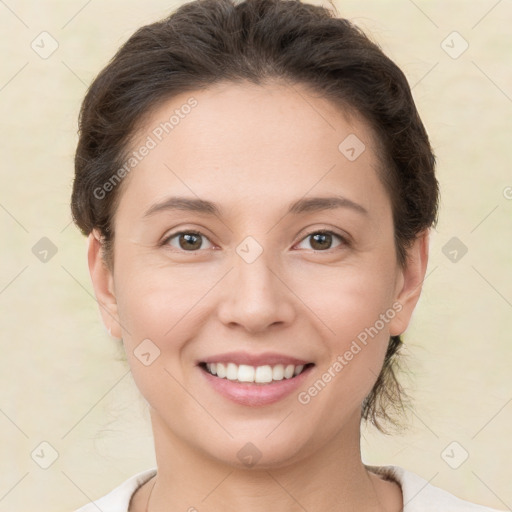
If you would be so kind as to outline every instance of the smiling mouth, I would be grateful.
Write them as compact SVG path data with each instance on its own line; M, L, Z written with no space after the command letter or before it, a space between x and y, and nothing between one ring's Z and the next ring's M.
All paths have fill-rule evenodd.
M289 380L294 378L301 374L314 365L314 363L308 363L304 365L282 365L284 364L272 365L253 366L247 365L237 365L231 362L221 363L209 363L202 362L198 366L204 371L218 378L224 379L239 383L260 384L268 384L284 380Z

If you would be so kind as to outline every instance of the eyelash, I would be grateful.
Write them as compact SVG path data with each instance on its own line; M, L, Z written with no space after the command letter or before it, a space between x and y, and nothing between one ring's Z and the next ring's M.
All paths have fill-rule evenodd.
M302 238L299 243L305 240L313 235L320 234L325 234L332 235L338 238L341 242L341 246L349 247L350 243L346 238L333 231L327 230L316 230L309 233ZM180 231L172 234L167 237L162 241L161 246L168 245L170 241L174 238L184 234L190 234L208 239L205 235L198 231L194 230L187 230L185 231ZM333 250L340 247L339 246L332 249L323 250L319 250L311 249L316 253L329 253ZM173 248L179 252L188 253L194 253L201 252L201 250L185 251L185 250Z

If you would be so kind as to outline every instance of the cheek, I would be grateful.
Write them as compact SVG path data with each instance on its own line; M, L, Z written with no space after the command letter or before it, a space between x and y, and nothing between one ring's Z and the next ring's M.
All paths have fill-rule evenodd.
M147 401L154 407L159 408L159 400L175 402L180 406L182 398L179 386L173 378L182 380L180 365L182 361L182 351L190 338L194 336L193 328L198 299L205 293L200 286L193 286L180 272L166 273L164 269L146 268L128 270L116 288L120 321L123 327L123 343L133 378L138 388Z
M333 272L329 280L324 277L315 281L323 285L311 288L305 302L318 318L316 331L321 333L328 358L319 369L319 374L329 373L324 377L338 383L333 390L333 395L343 402L352 401L355 405L370 391L381 369L389 340L389 325L396 313L392 306L392 280L380 271L374 272L353 267Z
M392 305L393 282L391 278L392 273L372 272L366 268L352 266L341 269L332 269L324 275L311 275L302 282L298 295L305 298L305 302L310 309L321 321L324 330L329 333L331 338L338 339L342 343L348 339L356 338L359 334L377 323L377 329L381 331L387 329L388 322L380 322L381 315L386 313Z
M205 303L201 300L215 285L219 279L213 271L199 272L191 267L170 268L160 265L134 266L130 268L126 265L124 269L119 269L119 283L116 283L116 295L119 315L123 328L123 339L131 346L135 346L145 338L149 338L163 348L165 340L184 339L191 335L190 329L192 325L198 325Z
M202 322L206 322L220 305L215 299L216 292L222 291L221 295L226 299L225 287L237 286L228 279L222 279L227 270L224 264L200 263L173 264L161 259L151 262L151 258L140 257L128 247L122 250L123 258L119 259L116 275L116 296L120 320L123 327L123 338L133 347L148 337L163 346L164 340L189 338L193 333L184 331L194 325L198 330ZM392 287L392 264L371 254L351 262L347 260L337 266L322 265L311 263L295 265L293 261L280 272L280 277L291 289L287 299L296 311L295 323L300 324L307 322L313 325L319 333L319 338L326 337L338 344L341 350L367 328L371 328L390 305L390 291Z
M371 391L381 370L389 341L389 333L388 326L395 312L387 303L385 290L368 287L370 294L363 289L345 286L341 292L337 287L327 300L324 294L318 294L318 309L323 320L335 333L324 327L323 346L326 356L318 366L314 381L310 382L308 387L301 390L300 403L314 403L311 409L304 409L319 415L319 423L341 425L346 419L347 415L354 414L359 410L364 399Z

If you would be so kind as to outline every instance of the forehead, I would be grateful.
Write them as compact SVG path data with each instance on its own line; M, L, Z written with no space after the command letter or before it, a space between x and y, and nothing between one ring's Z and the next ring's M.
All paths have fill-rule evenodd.
M304 86L282 84L264 85L223 83L208 88L178 95L162 103L146 117L130 146L130 150L139 153L137 162L123 181L123 194L136 198L141 207L170 194L204 197L215 196L214 200L227 204L265 205L275 200L288 203L311 192L315 195L337 189L370 209L388 208L386 195L378 177L379 162L372 131L363 120L336 107L330 101L314 96Z

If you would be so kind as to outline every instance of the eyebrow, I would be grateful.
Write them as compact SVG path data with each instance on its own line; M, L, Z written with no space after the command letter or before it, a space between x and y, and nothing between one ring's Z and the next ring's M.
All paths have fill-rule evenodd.
M303 198L290 204L287 213L297 215L307 213L340 208L344 208L351 209L360 214L369 215L368 210L361 205L349 199L342 196L330 196L326 197L317 197ZM216 203L209 201L196 198L181 197L173 196L153 205L144 213L143 218L149 217L159 212L176 210L200 213L209 215L222 216L222 210Z

